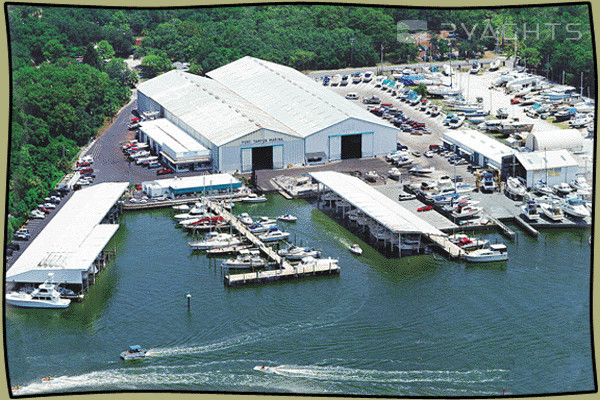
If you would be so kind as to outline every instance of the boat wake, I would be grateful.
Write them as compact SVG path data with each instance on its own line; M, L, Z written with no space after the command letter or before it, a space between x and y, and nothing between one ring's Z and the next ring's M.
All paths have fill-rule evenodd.
M387 371L330 366L314 366L281 365L277 366L256 366L253 370L293 378L303 378L334 382L361 382L384 383L440 382L458 384L475 384L488 382L503 381L507 378L509 370L498 369L457 371L429 370Z

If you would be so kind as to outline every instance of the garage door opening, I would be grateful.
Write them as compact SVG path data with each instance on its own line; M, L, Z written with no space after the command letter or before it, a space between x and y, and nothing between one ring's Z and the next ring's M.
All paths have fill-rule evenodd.
M362 154L362 135L359 134L355 135L348 135L342 136L341 149L341 159L348 159L361 158Z
M265 147L258 147L252 148L252 170L256 170L273 169L273 146L267 146Z

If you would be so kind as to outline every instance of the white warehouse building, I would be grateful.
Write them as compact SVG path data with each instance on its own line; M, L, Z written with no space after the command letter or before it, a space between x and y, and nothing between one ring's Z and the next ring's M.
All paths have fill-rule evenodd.
M569 182L575 179L579 171L578 163L568 150L562 149L562 150L527 152L516 153L518 164L518 171L517 175L523 178L528 188L533 186L540 181L544 181L551 187L559 184L563 182Z
M349 158L371 157L388 153L396 149L397 129L348 100L292 68L250 57L245 57L206 74L209 78L178 71L171 71L141 84L138 89L138 109L141 114L157 112L159 118L164 118L209 150L213 170L227 172L283 168L287 166L331 161Z

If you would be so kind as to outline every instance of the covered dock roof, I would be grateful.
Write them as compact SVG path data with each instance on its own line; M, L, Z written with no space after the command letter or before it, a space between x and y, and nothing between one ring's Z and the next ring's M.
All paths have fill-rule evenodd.
M67 203L63 206L6 273L6 282L25 283L40 283L48 279L49 273L53 273L53 280L58 283L82 284L84 275L89 271L93 262L119 228L119 224L100 224L104 218L126 189L128 184L124 182L108 182L91 186L74 193Z
M346 201L377 222L391 231L397 233L420 233L438 236L446 236L443 232L406 209L398 203L373 188L358 178L337 172L331 171L311 172L310 174L313 178L334 192Z

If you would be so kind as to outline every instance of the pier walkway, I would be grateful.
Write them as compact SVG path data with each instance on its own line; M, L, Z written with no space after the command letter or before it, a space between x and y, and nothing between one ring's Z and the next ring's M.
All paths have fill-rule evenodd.
M280 268L272 270L258 271L250 273L232 274L226 274L224 278L224 283L229 286L245 285L246 284L271 282L279 280L299 278L306 276L328 274L339 274L340 268L333 259L328 263L321 262L305 266L294 266L278 254L270 247L265 244L232 214L219 205L216 201L206 200L207 207L214 213L220 216L250 242L268 257L268 259L275 263Z

